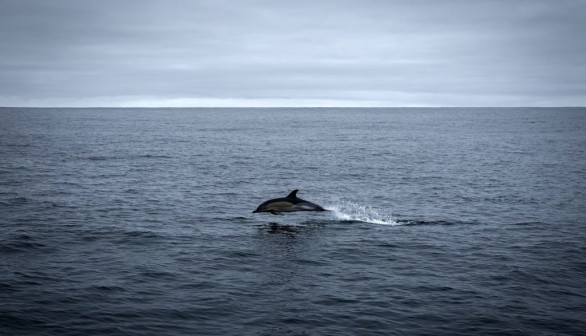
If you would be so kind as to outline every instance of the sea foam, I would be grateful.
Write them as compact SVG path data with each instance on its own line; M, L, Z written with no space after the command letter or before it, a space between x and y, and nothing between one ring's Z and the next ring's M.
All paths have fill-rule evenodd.
M400 225L400 223L396 221L390 213L385 213L368 206L362 205L354 202L343 200L339 200L331 204L326 205L325 208L331 211L335 218L344 221L355 221L367 223L386 225Z

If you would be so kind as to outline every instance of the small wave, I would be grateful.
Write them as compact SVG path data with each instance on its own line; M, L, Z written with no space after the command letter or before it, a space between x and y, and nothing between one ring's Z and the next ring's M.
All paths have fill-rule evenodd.
M369 206L362 205L348 201L339 201L330 205L326 205L326 209L331 211L336 218L343 221L368 223L386 225L401 225L401 223L394 219L392 215L383 213Z
M463 224L467 224L464 222L455 222L444 220L431 221L425 220L398 220L399 224L409 226L413 226L418 225L416 226L427 225L446 225L444 226L450 225Z
M153 159L170 159L174 157L167 155L150 154L146 154L144 155L138 155L138 158Z
M168 155L150 154L142 154L140 155L129 156L113 155L95 155L84 158L91 161L100 161L117 160L140 159L170 159L174 157Z
M5 242L0 243L0 252L5 253L11 253L28 252L34 250L45 248L46 246L45 244L38 242L33 237L26 235L20 235L9 239Z
M29 203L30 199L25 197L16 197L6 200L9 202L3 202L7 205L14 205L12 206L23 205Z
M121 159L121 157L111 156L102 156L96 155L98 156L90 156L85 159L87 159L91 161L104 161L108 160Z

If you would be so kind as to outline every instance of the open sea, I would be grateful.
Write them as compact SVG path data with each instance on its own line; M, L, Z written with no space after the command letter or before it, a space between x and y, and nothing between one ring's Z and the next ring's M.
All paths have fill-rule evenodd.
M586 335L586 108L401 108L127 109L38 109L0 108L0 335L527 335ZM251 213L264 200L286 196L292 189L300 189L298 196L331 211L288 213L283 216Z

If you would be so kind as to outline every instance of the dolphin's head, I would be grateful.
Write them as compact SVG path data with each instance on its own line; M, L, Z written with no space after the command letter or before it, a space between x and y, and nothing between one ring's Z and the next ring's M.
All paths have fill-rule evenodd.
M270 203L271 205L270 200L259 205L256 210L255 210L251 213L268 212L270 211L269 207Z
M253 211L253 213L268 212L274 214L280 214L284 211L285 212L296 211L294 205L291 201L286 198L276 198L278 199L273 199L265 202L258 206L257 209Z
M263 205L260 206L255 210L251 212L253 213L266 212L266 206L261 206Z

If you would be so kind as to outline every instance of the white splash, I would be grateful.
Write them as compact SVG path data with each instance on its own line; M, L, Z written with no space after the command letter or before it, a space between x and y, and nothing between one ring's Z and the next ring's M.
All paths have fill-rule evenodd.
M336 218L345 221L357 221L367 223L387 225L401 225L389 214L382 213L374 209L370 206L365 206L349 201L340 200L332 204L326 205L325 208L331 212Z

